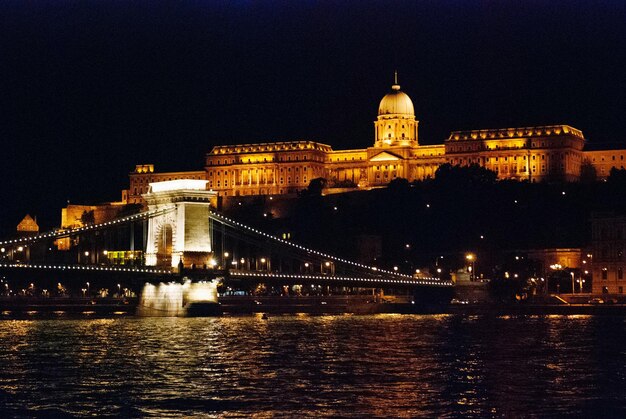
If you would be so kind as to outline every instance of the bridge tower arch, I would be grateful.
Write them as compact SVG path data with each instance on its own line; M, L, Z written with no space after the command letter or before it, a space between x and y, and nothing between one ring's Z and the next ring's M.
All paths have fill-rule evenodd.
M216 196L215 192L206 190L207 181L201 180L182 179L169 181L150 183L148 193L143 195L150 212L157 213L148 219L148 229L146 249L146 266L159 266L178 267L181 260L185 267L207 265L212 253L212 233L209 218L210 205Z

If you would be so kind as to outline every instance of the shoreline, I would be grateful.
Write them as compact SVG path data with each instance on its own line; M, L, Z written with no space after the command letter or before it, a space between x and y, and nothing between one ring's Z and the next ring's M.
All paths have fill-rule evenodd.
M219 304L206 304L211 309L206 312L206 316L233 315L255 315L261 313L273 315L307 314L314 315L330 315L353 314L357 315L378 314L415 314L492 315L496 316L511 315L626 315L626 304L534 304L530 302L511 304L478 303L472 304L422 304L405 301L399 302L377 302L367 298L352 298L348 296L267 297L241 296L236 298L222 297ZM138 299L97 299L75 298L21 299L0 299L0 319L27 318L25 319L83 317L87 316L116 318L122 316L137 317ZM202 316L204 311L200 310L198 315Z

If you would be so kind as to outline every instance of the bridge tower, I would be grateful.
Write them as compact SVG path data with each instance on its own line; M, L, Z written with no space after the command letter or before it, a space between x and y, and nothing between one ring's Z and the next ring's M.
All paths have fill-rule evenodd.
M146 266L178 267L181 260L186 268L193 264L200 267L208 265L212 250L211 226L209 220L209 212L211 201L218 195L214 192L206 190L207 181L203 180L182 179L160 182L150 183L148 193L143 195L148 205L148 211L158 211L158 215L149 218L148 227L146 253Z

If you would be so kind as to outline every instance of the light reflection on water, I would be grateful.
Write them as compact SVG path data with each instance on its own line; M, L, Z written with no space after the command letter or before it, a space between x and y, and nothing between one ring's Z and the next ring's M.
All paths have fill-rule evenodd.
M626 378L626 320L621 317L569 316L391 316L300 316L197 318L139 318L28 320L0 320L0 416L71 414L75 415L156 416L271 416L416 417L555 416L568 415L624 417Z

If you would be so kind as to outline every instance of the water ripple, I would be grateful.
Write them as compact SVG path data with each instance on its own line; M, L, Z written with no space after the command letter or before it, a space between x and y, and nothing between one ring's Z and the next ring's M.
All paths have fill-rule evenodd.
M266 321L258 317L184 318L133 318L0 321L0 412L5 416L42 416L255 417L426 417L607 416L624 417L626 394L626 322L621 317L563 316L376 316L278 316Z

